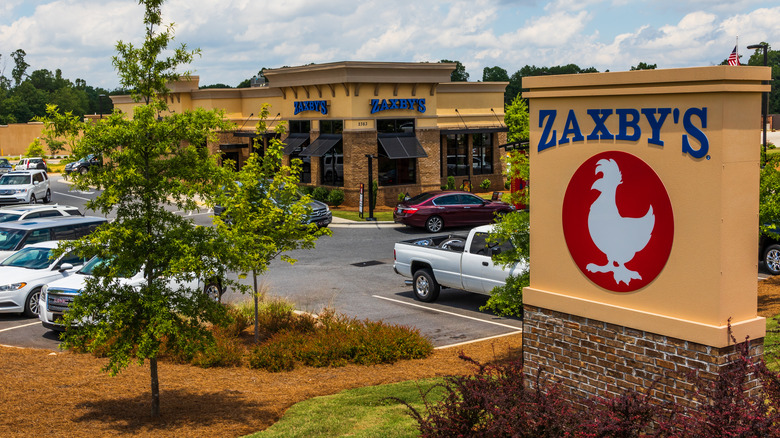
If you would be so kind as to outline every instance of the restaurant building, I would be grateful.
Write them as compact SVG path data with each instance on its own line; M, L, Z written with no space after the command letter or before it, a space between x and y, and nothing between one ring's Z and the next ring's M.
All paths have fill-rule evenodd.
M200 89L197 76L170 85L169 105L171 110L178 112L196 108L221 109L237 128L233 131L220 133L218 143L209 145L212 151L233 162L239 170L252 151L263 152L274 126L282 121L287 123L284 152L286 160L299 157L303 162L302 184L344 190L346 205L358 205L360 185L369 183L369 159L374 180L379 184L378 205L394 206L400 193L413 195L430 190L438 190L453 176L456 185L477 188L485 179L490 181L490 190L502 190L505 184L498 146L506 143L507 128L504 123L504 92L507 82L451 82L450 77L456 63L402 63L349 61L264 70L265 81L253 80L253 87L236 89ZM254 130L263 104L269 104L268 134L257 134ZM134 104L129 96L111 96L115 107L129 114Z

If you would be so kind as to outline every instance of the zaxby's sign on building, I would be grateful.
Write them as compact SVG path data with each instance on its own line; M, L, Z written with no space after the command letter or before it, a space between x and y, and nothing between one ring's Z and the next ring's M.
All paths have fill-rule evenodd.
M762 339L765 331L764 319L757 316L756 281L757 266L760 99L770 72L764 67L717 67L524 78L525 98L529 98L531 183L531 285L524 290L526 365L548 368L582 394L598 394L632 387L638 366L656 376L686 372L686 366L702 351L713 351L713 357L728 354L730 325L736 339Z

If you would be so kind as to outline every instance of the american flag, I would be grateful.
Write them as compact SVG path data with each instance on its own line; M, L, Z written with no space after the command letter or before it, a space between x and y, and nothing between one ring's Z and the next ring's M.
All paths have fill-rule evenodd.
M731 66L740 66L739 59L737 52L737 47L736 45L728 58L728 64Z

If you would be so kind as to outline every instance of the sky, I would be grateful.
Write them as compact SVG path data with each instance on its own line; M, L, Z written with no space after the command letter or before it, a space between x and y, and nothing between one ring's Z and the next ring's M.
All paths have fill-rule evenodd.
M200 85L223 84L234 86L265 68L345 61L410 62L435 62L445 59L463 62L471 81L481 80L484 67L502 66L510 75L526 65L547 66L572 64L604 71L623 71L642 62L668 68L717 65L728 57L738 40L738 53L750 57L746 46L764 41L780 50L780 6L777 1L741 0L557 0L549 2L530 0L363 0L358 2L343 0L219 0L168 0L163 7L163 23L175 25L174 47L182 44L203 50L188 69L200 77ZM64 78L111 90L120 86L111 62L117 40L141 45L144 32L143 7L133 0L4 0L0 6L0 73L10 78L14 64L9 54L18 49L25 50L28 73L38 69L61 70Z

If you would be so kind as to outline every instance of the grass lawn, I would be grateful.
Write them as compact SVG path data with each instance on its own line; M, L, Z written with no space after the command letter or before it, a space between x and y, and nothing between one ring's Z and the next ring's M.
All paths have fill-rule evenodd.
M772 371L780 371L780 331L778 328L778 319L780 319L780 314L774 317L766 319L766 334L764 340L764 358L767 365Z
M357 209L353 210L332 209L333 216L345 219L357 221L365 221L365 218L368 217L368 212L367 209L364 213L364 218L360 218ZM392 211L374 211L373 216L379 221L393 221Z
M419 434L416 421L410 416L408 408L396 400L384 400L388 397L395 397L405 401L419 410L425 408L421 395L437 384L442 383L442 378L409 381L392 384L360 388L344 391L334 395L314 398L293 405L276 424L265 430L249 436L255 438L286 437L417 437ZM441 400L445 393L443 387L435 387L428 396L429 403Z

